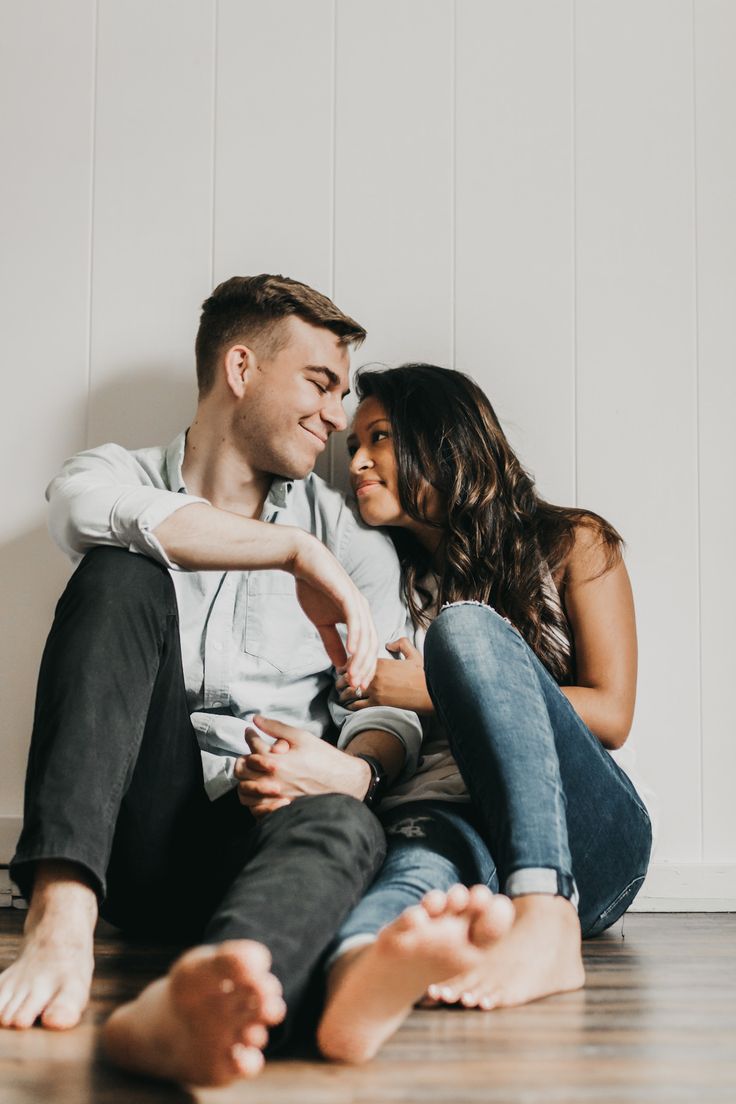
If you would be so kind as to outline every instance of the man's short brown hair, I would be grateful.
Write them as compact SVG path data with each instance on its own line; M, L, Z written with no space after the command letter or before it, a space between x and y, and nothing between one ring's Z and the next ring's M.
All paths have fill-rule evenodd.
M218 360L226 349L237 343L258 344L260 355L273 356L285 342L278 325L287 317L296 316L309 323L328 329L338 336L342 344L358 346L366 336L364 328L337 308L329 298L305 284L281 275L263 274L249 277L233 277L220 284L203 304L195 346L197 374L200 397L208 393L215 382Z

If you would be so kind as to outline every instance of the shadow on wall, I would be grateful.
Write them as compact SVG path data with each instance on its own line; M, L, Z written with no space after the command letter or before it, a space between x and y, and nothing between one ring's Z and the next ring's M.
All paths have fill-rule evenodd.
M44 644L51 623L56 602L72 570L70 563L53 545L44 525L39 526L0 546L0 577L3 581L3 631L0 635L0 695L2 723L2 736L0 782L0 815L17 816L22 808L22 791L28 743L30 738L37 673Z
M0 545L0 576L2 591L3 631L0 635L0 713L2 728L0 735L0 816L17 816L21 810L27 750L31 731L38 667L56 603L74 567L49 537L42 518L37 526ZM168 442L189 424L196 404L196 385L193 366L188 372L158 364L149 368L138 365L113 377L109 383L95 389L90 396L88 447L111 441L133 448ZM58 411L48 411L43 464L50 464L33 489L34 499L39 501L46 485L70 453L85 448L85 442L69 434L69 426L84 424L84 410L69 418L60 436L59 454L54 453L53 438ZM38 468L38 455L33 466ZM38 448L29 441L29 448Z

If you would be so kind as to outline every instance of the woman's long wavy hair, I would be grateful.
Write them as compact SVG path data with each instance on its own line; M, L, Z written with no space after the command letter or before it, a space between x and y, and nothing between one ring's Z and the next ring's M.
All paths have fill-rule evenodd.
M427 524L426 497L429 484L438 491L447 515L435 524L442 532L443 567L439 579L438 605L468 599L486 603L511 621L559 684L574 678L574 641L563 608L548 580L565 562L574 542L576 527L583 525L592 529L606 552L605 572L620 559L622 539L610 524L591 511L555 506L543 500L513 451L484 392L465 374L420 362L391 369L361 369L356 380L358 399L374 397L384 408L390 422L398 472L398 491L402 509L414 520ZM415 625L427 625L430 595L420 584L433 567L430 555L410 531L393 527L390 532L400 557L404 593Z

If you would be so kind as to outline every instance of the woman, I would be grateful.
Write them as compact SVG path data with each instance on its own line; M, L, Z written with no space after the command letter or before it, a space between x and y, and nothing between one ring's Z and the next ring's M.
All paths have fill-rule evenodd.
M389 527L400 557L405 594L420 647L425 629L424 658L407 638L388 645L402 662L383 660L363 697L339 679L341 698L355 710L379 703L414 709L426 716L425 755L415 778L381 804L390 848L384 870L340 931L329 965L328 997L318 1034L319 1046L326 1057L359 1062L372 1056L427 989L436 1000L484 1008L514 1005L584 985L580 939L604 931L626 910L643 882L651 848L650 818L631 780L608 754L626 741L633 716L636 674L636 637L632 595L617 531L590 511L557 507L543 501L514 454L484 393L466 375L420 363L358 376L359 405L349 443L351 479L362 518L369 525Z

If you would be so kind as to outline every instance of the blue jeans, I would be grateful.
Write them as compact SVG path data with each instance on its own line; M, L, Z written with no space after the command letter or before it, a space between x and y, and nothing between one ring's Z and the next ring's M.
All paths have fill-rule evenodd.
M374 884L337 934L339 944L359 934L355 921L366 924L373 918L373 934L432 887L445 889L452 881L483 881L513 896L538 892L555 892L576 902L584 937L595 936L615 922L632 902L644 880L651 850L650 819L629 779L591 733L518 631L489 607L476 603L460 603L444 608L428 630L425 645L425 667L429 692L472 800L472 820L449 803L432 802L433 809L450 810L432 831L433 849L398 845L387 821L388 857ZM459 842L471 827L476 868L468 879L468 866L454 860ZM477 847L479 836L492 858L493 878L483 877ZM406 813L408 806L400 806L392 814ZM439 846L437 840L444 832L449 838Z

